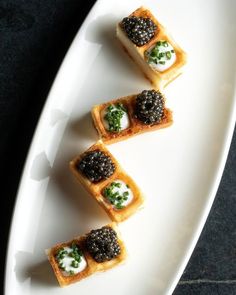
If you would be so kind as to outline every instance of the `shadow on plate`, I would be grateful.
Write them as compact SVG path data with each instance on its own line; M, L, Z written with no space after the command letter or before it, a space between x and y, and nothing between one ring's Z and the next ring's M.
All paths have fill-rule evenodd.
M37 263L34 262L34 254L28 252L20 251L15 255L15 272L17 280L21 283L23 283L28 279L30 279L31 283L35 285L36 284L41 285L41 284L53 287L58 286L58 284L48 261L47 260Z
M67 216L67 223L76 223L78 226L77 234L79 235L91 230L95 224L104 224L110 221L104 211L76 179L72 174L69 168L69 163L73 158L86 150L89 146L93 144L99 139L96 130L93 125L90 113L86 113L79 120L75 120L69 123L67 127L59 148L54 164L51 170L50 179L48 186L48 191L50 191L51 185L62 192L56 196L59 203L65 204L63 208L65 216ZM78 138L78 142L70 144L70 138ZM63 223L64 219L59 219L57 223ZM74 225L71 228L72 234L74 231ZM70 234L70 229L69 227L66 234ZM62 224L60 228L64 228ZM70 209L72 214L70 216Z
M48 286L49 287L58 287L58 283L53 272L51 267L48 261L46 260L31 266L28 271L31 277L31 282L35 285L39 285L43 284Z
M99 138L98 134L94 126L93 125L92 118L90 113L87 113L80 118L81 119L75 120L74 120L69 123L68 130L71 134L71 136L76 137L78 137L78 144L76 147L75 155L76 155L82 152L86 149L84 145L80 143L86 140L87 140L91 141L95 143Z
M119 41L116 37L116 24L120 21L114 14L106 14L98 17L88 25L85 36L85 39L89 42L101 45L101 49L95 60L93 67L94 68L98 67L100 71L100 75L99 79L101 84L101 93L104 94L104 90L109 84L109 89L113 89L113 93L122 95L137 92L137 87L147 87L147 85L151 86L148 80L146 80L142 73L136 65L127 54ZM99 63L100 61L104 61L102 67ZM109 99L116 98L114 97L110 97ZM126 78L130 76L130 80ZM105 77L102 80L101 77Z

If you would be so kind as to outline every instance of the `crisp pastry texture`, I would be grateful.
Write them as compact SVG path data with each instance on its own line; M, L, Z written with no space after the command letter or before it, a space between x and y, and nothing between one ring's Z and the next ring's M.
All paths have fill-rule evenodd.
M45 251L52 268L61 287L67 286L67 285L78 282L83 279L97 272L102 272L114 267L122 262L126 259L127 255L126 249L124 243L121 238L121 236L116 223L112 222L111 224L106 225L106 227L110 227L116 232L117 236L117 241L119 245L120 249L120 254L116 257L108 261L102 262L96 262L90 254L86 248L85 239L88 234L78 237L76 237L72 240L64 243L60 243ZM87 264L86 268L77 274L73 275L65 276L60 268L56 259L56 255L59 249L63 247L70 247L74 243L79 246L86 260Z
M159 23L149 10L143 7L140 7L132 13L129 17L135 16L136 17L150 18L157 27L157 29L153 37L150 41L142 46L138 46L133 43L128 37L126 33L122 27L122 22L117 24L116 33L118 38L122 44L125 50L128 54L140 68L146 77L147 77L156 89L162 89L169 83L181 74L183 66L186 64L187 58L186 54L172 38L165 28ZM175 62L170 67L163 71L159 71L154 68L147 62L147 58L145 52L154 46L159 40L164 40L168 42L173 48L175 52L176 58Z
M94 106L91 112L92 117L94 125L98 132L100 137L105 144L110 144L127 139L133 136L150 131L154 131L160 129L168 127L173 124L172 112L169 108L164 108L164 115L162 119L159 123L147 124L143 123L135 117L135 101L138 94L134 94L127 96L112 100L106 103ZM108 105L115 105L119 103L123 104L127 111L129 118L130 123L129 127L119 132L111 132L106 129L102 118L103 110L107 108Z
M87 151L80 155L74 158L70 163L70 168L72 172L76 178L85 188L93 197L106 212L112 221L121 222L128 218L138 210L142 207L144 200L143 196L140 190L136 184L133 180L122 168L114 157L108 150L105 146L102 141L98 141L97 143L90 147ZM78 164L81 160L87 153L95 150L99 150L103 152L108 156L109 156L113 163L115 168L114 173L108 178L96 183L91 182L78 168ZM133 194L133 198L128 205L121 209L117 209L105 198L104 193L105 188L107 187L116 180L120 180L124 182L129 187Z

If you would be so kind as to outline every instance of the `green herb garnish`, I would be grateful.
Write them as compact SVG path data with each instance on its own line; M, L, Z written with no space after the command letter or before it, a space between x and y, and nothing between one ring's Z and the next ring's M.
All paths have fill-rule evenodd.
M126 206L124 206L124 202L128 200L129 193L130 192L126 191L122 194L115 190L116 186L118 188L120 188L122 184L118 182L112 182L109 186L104 189L103 194L106 199L117 209L122 209Z
M109 105L106 110L106 114L105 114L104 118L108 123L110 133L111 132L120 132L121 130L121 120L125 113L127 113L127 111L123 104L119 103L115 105Z
M116 208L119 209L123 209L124 207L121 202L120 202L116 204Z
M59 266L62 270L65 270L65 268L62 262L61 263L60 261Z
M168 51L166 52L166 56L168 60L171 59L171 53L172 52Z
M168 47L168 45L167 41L163 41L162 44L164 47Z
M79 263L75 260L73 260L71 264L72 267L77 268L79 267Z
M71 254L71 258L72 257L76 260L74 261L81 262L81 258L83 254L82 253L81 249L79 248L75 242L73 242L71 248L72 246L73 251L69 254Z
M122 184L117 182L113 182L113 185L116 187L121 188Z
M126 197L130 194L128 193L130 192L126 191L123 193L123 197Z
M147 50L145 53L145 55L149 64L153 63L157 65L158 64L164 65L168 60L170 60L174 51L173 49L169 50L167 50L167 48L169 45L167 41L163 40L159 40L156 44L151 50ZM166 48L163 48L164 47Z
M73 275L76 273L72 270L67 271L64 263L63 260L66 256L69 257L73 258L73 260L71 262L71 267L76 268L78 268L81 261L82 255L83 255L82 252L78 246L74 241L71 245L71 247L72 251L68 252L70 251L65 250L65 248L61 248L57 251L56 258L59 268L64 271L71 275Z
M69 253L65 250L63 249L65 248L62 248L58 250L56 258L58 259L56 260L60 260L63 259L66 255L67 254Z

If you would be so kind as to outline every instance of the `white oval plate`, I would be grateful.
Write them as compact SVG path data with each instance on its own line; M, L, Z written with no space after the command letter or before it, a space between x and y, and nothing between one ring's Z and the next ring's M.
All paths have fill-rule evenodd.
M120 1L100 0L94 6L74 40L53 85L39 122L27 160L18 194L12 225L8 250L5 287L6 295L31 294L98 294L171 294L175 287L193 250L211 207L224 167L233 131L235 116L235 37L236 19L234 14L236 1L172 0L146 1ZM174 110L174 125L169 128L136 137L109 147L125 169L136 181L146 195L146 207L120 226L125 241L129 252L129 258L125 264L102 274L95 275L79 283L60 290L43 250L58 242L65 241L109 222L105 213L74 179L68 168L68 161L98 140L97 135L92 125L89 113L92 106L110 99L138 92L151 87L134 64L124 52L114 35L115 23L142 4L146 5L168 29L177 41L188 53L188 64L183 75L166 87L167 106Z

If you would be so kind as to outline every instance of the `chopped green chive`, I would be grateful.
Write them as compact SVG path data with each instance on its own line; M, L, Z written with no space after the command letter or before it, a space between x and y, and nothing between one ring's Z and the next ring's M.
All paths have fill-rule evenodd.
M150 54L151 57L155 57L156 56L156 52L154 51L153 50Z
M104 118L108 123L109 128L108 126L110 132L120 132L121 130L121 120L125 113L127 113L127 111L125 107L121 103L117 103L115 106L111 105L108 106L106 110L106 114L105 114Z
M75 260L73 260L71 264L72 267L77 268L79 267L79 263Z
M127 111L125 107L124 107L122 103L117 103L116 107L124 111L125 113Z
M119 196L119 192L115 192L113 195L115 198Z
M168 60L171 59L171 53L172 52L168 51L166 52L166 56Z
M73 251L76 251L77 250L77 246L75 242L72 242L71 248L72 246Z
M78 255L75 259L77 262L81 262L82 258L81 259L82 255Z
M152 63L157 65L159 64L163 65L167 62L166 61L170 60L174 51L173 49L169 50L168 51L167 47L169 47L169 43L165 40L159 40L154 47L150 50L145 52L145 54L147 57L147 61L149 64ZM164 46L165 48L163 48Z
M174 53L174 50L172 48L171 53Z
M123 209L124 207L121 202L120 202L116 204L116 208L119 209Z
M123 197L127 197L129 194L129 192L127 191L123 193Z
M60 269L65 270L64 264L61 262L59 264Z
M58 250L56 258L59 260L63 259L64 258L66 254L67 254L69 253L65 250L63 249L65 248L62 248Z
M109 105L107 109L109 110L107 111L111 111L115 108L111 105Z
M69 251L65 250L65 248L60 248L57 253L56 258L58 265L60 269L66 272L70 275L74 275L76 273L72 270L70 270L66 269L65 263L63 260L66 256L67 254L67 257L71 257L71 267L78 268L82 258L82 252L78 246L75 242L72 242L71 247L70 245L71 250Z
M122 209L125 207L124 202L128 200L129 192L127 191L121 193L115 188L121 188L122 186L122 184L118 182L112 182L109 186L105 188L103 192L103 196L117 209ZM129 188L127 184L126 186L128 188Z

